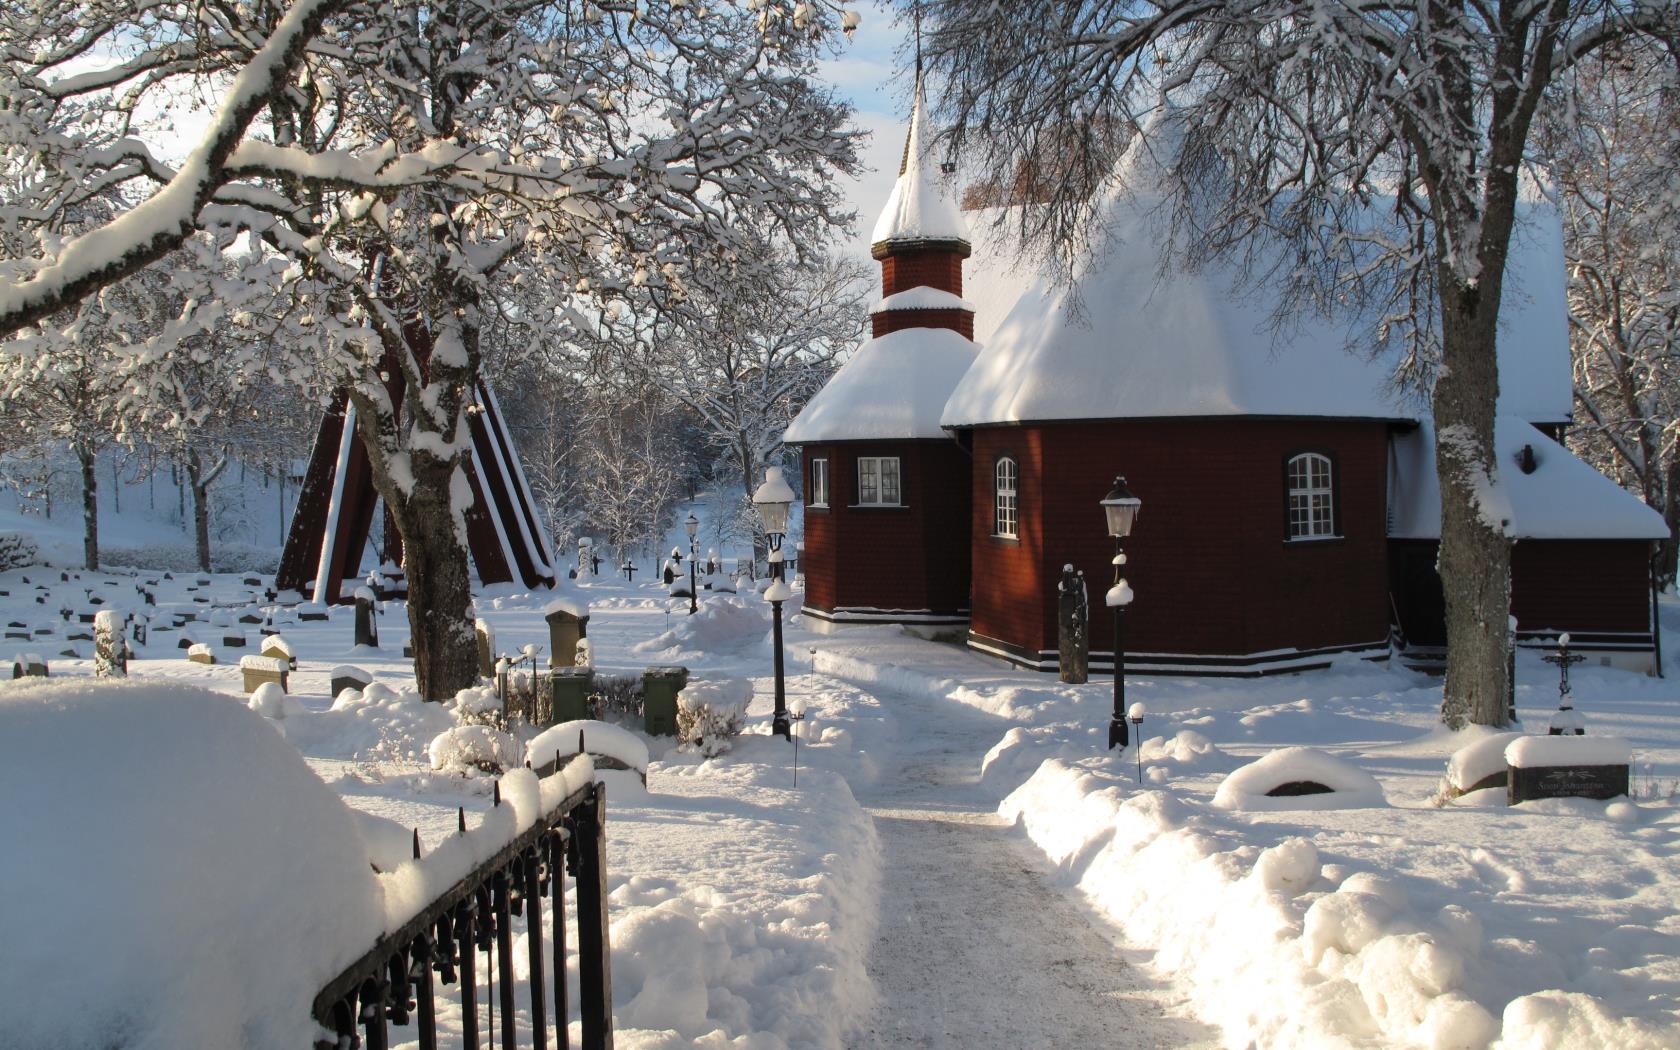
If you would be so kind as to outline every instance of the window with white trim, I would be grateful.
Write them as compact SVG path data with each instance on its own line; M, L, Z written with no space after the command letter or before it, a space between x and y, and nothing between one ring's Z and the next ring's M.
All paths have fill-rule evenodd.
M1005 456L997 460L994 473L994 535L1007 538L1018 538L1018 466L1013 458Z
M863 506L901 506L900 462L899 457L858 457L857 464L858 505Z
M827 458L813 458L811 462L811 475L809 491L809 505L815 507L827 507L829 503L828 462Z
M1288 460L1286 466L1287 510L1287 538L1291 540L1328 538L1337 536L1335 519L1333 465L1329 456L1311 452L1297 454Z

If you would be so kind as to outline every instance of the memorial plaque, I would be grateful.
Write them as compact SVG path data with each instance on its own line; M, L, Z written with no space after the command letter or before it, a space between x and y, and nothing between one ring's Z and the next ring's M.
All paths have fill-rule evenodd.
M1508 800L1510 804L1545 798L1584 798L1604 800L1627 795L1629 791L1629 765L1612 765L1511 767Z

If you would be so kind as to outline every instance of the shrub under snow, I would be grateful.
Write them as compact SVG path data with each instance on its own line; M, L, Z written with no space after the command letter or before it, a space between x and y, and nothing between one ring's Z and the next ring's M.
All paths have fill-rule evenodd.
M38 546L32 537L24 533L16 532L0 532L0 571L31 566L37 564L40 559Z
M693 746L709 758L729 751L745 723L747 709L753 694L752 683L744 678L691 682L677 696L678 735L684 746Z
M479 771L489 773L499 773L519 764L521 751L517 741L509 734L490 725L473 724L455 726L437 735L428 746L428 755L433 769L461 772Z

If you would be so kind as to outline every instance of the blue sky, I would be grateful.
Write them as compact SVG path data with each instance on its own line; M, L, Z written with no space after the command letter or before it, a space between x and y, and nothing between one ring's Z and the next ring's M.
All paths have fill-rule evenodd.
M897 24L893 10L879 3L859 3L850 5L862 15L862 22L851 42L843 45L838 56L823 62L819 74L856 108L854 124L872 135L861 151L863 171L858 179L846 181L845 188L852 208L858 214L845 248L868 259L868 236L896 177L908 116L910 81L908 76L894 76L909 64L909 56L896 53L909 36L909 26Z

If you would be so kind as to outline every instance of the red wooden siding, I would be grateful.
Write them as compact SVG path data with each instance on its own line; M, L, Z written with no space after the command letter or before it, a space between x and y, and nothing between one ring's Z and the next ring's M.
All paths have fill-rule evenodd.
M830 508L805 507L805 546L806 606L824 612L848 608L903 610L953 616L968 606L969 579L968 564L968 459L961 448L950 440L848 442L810 445L803 449L803 465L808 493L811 459L825 456L829 463ZM856 507L856 460L857 456L899 456L903 507Z
M968 311L958 309L912 310L886 310L872 316L872 336L878 338L891 332L917 327L942 328L954 330L972 341L973 335L974 314Z
M1054 583L1064 562L1084 570L1090 588L1092 648L1106 652L1113 625L1102 599L1112 577L1112 546L1098 502L1117 474L1124 474L1144 504L1130 541L1126 574L1138 595L1127 618L1127 650L1142 653L1234 655L1379 642L1386 638L1386 503L1387 427L1382 422L1272 421L1232 418L1053 424L981 428L974 434L973 549L975 580L972 631L1032 652L1055 648ZM1287 544L1283 468L1287 456L1308 447L1334 455L1341 539ZM1012 542L992 537L992 467L999 454L1013 454L1019 465L1020 539Z
M924 285L946 291L959 296L962 294L962 274L963 254L952 249L895 251L881 259L883 297Z

